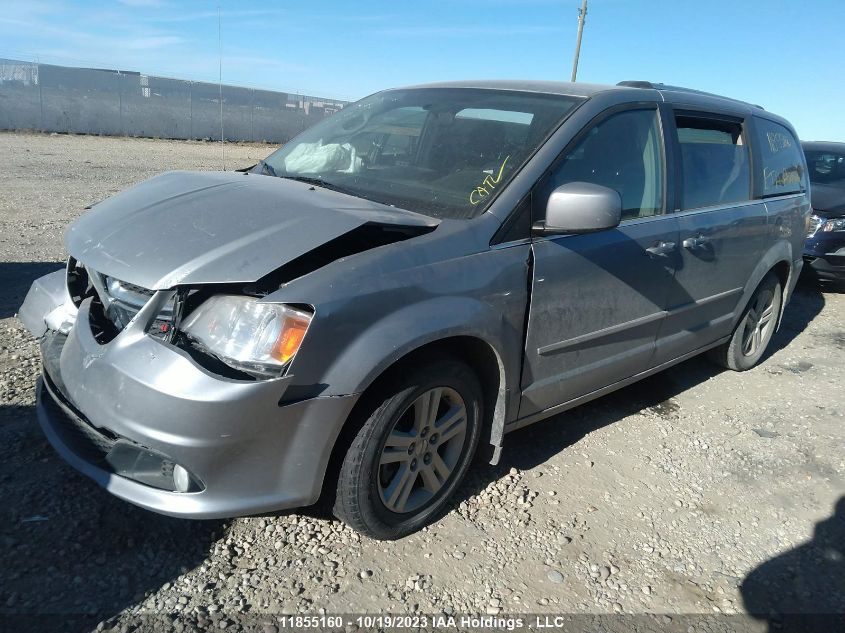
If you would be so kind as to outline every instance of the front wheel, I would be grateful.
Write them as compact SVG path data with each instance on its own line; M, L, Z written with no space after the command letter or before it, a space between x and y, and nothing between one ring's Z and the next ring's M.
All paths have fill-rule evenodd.
M471 463L479 439L482 415L481 387L473 371L461 361L439 360L424 365L391 382L372 403L368 417L353 441L342 464L337 486L334 514L359 532L378 539L397 539L420 529L441 512Z
M710 351L709 356L718 364L735 371L745 371L755 366L762 357L775 331L782 307L783 292L779 279L770 272L764 278L755 292L728 342Z

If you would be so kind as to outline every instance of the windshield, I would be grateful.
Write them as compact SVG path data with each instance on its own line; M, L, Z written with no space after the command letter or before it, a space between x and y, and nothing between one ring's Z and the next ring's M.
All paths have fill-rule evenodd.
M807 150L805 154L808 166L811 183L824 184L845 180L845 153L838 153L822 151L813 151Z
M300 179L363 198L440 218L467 219L479 215L581 99L573 97L484 89L423 88L380 92L351 105L304 132L256 166L255 172L276 176Z

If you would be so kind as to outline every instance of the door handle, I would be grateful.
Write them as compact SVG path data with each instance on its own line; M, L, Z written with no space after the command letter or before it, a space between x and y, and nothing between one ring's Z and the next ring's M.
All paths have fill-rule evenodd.
M705 246L711 241L708 238L699 236L700 237L693 237L684 239L682 243L683 247L691 250Z
M661 241L656 245L645 249L646 253L651 256L667 256L671 252L675 250L676 246L675 242L665 242Z

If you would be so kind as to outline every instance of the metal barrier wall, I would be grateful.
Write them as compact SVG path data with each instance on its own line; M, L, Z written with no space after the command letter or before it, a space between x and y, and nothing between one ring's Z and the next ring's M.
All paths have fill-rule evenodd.
M0 129L187 139L220 139L220 88L217 84L173 79L115 70L78 68L0 59ZM224 135L227 140L283 143L302 130L343 107L346 102L265 90L224 85L222 89Z

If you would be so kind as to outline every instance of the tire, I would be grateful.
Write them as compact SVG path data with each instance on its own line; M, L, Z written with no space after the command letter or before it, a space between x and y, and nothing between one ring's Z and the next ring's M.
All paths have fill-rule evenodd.
M473 458L480 437L482 414L482 391L477 376L468 366L457 360L436 359L418 366L386 383L362 414L367 416L346 454L340 469L333 512L340 519L362 534L381 540L394 540L415 532L440 516L453 492L463 478Z
M755 366L763 356L775 331L782 307L783 291L779 279L772 273L768 273L764 278L751 298L729 341L709 352L708 356L719 365L735 371L745 371Z

